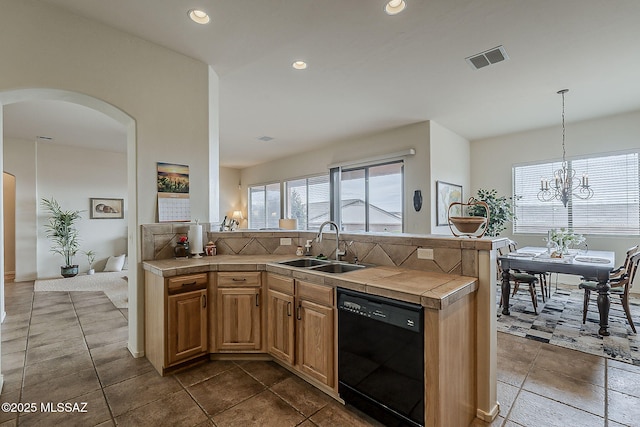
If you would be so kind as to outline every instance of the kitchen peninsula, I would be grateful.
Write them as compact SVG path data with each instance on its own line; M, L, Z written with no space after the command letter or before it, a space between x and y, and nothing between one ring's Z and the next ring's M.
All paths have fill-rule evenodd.
M495 249L500 241L392 234L349 234L340 237L351 242L359 258L370 267L346 273L332 274L283 265L278 262L297 258L294 253L297 244L310 238L312 233L291 231L208 233L208 239L216 242L220 255L198 259L171 259L165 256L184 225L143 225L144 242L162 242L144 251L146 356L161 374L194 358L236 358L256 357L272 359L338 400L337 334L336 287L421 305L424 309L425 426L467 425L476 417L487 419L497 414L495 395L495 367L490 367L495 355L490 332L481 325L487 310L479 306L480 301L491 298L492 286L483 285L495 271ZM325 237L326 245L316 244L312 254L328 253L337 243ZM427 258L417 256L418 248L427 250Z

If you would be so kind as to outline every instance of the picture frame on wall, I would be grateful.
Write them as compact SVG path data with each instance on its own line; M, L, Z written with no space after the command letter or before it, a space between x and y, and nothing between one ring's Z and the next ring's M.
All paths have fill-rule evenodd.
M448 226L448 209L451 203L458 202L462 202L463 186L442 181L436 181L436 204L437 226ZM455 205L451 211L451 216L462 216L461 205Z
M124 218L124 199L118 198L90 198L90 219L120 219Z

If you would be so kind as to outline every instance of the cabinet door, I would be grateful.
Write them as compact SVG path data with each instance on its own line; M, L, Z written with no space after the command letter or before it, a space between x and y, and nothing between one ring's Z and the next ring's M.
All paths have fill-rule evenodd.
M167 358L169 366L177 362L185 360L203 354L207 351L207 303L206 290L199 290L181 294L171 295L168 296L168 329L167 346L168 356Z
M294 297L268 288L267 303L267 323L268 327L267 336L267 352L292 366L294 359L294 318L293 314L294 308Z
M329 386L334 387L334 312L332 308L304 300L299 300L296 314L297 320L297 342L298 346L297 363L297 368L316 379Z
M248 288L219 288L217 294L217 346L218 350L228 351L259 350L261 346L261 325L260 288L246 287Z

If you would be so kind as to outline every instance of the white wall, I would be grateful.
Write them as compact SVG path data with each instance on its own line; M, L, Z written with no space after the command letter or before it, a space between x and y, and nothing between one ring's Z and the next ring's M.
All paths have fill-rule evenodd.
M431 225L432 234L441 234L450 235L452 234L449 226L437 226L436 199L436 181L442 181L463 186L462 202L466 202L469 197L473 195L470 190L470 143L465 139L436 123L431 120L431 156L430 160L431 174L431 189L433 196L432 198L431 209L432 218Z
M516 163L558 160L562 155L562 130L560 124L552 127L471 142L471 180L474 192L480 188L497 190L500 195L510 196L512 192L512 166ZM599 153L607 153L640 148L640 111L616 116L566 124L566 148L568 157ZM627 248L640 243L640 236L587 236L589 247L595 249L614 250L618 261L623 260ZM513 238L521 246L530 245L543 246L542 235L521 234L513 235L511 226L501 235ZM593 183L594 192L598 191L597 184ZM539 186L539 181L531 184Z
M241 179L241 174L239 169L223 167L219 167L219 186L220 190L219 205L219 215L220 221L226 216L231 217L234 210L242 210L245 217L245 219L247 214L246 205L242 207L241 196L241 191L238 187Z
M318 150L295 155L241 170L242 190L241 194L243 207L247 207L247 186L261 184L327 173L329 164L353 161L394 153L411 148L415 148L416 154L405 158L405 231L411 233L429 233L430 223L430 211L427 204L430 199L429 130L429 122L422 122L383 132L339 142ZM415 189L420 189L423 195L424 205L420 212L414 212L412 197Z
M124 219L90 219L90 198L127 198L127 174L126 155L122 153L100 151L47 143L37 143L37 191L38 209L37 274L38 278L60 277L60 266L64 264L61 256L50 252L50 242L46 237L44 226L48 221L47 214L40 205L41 198L55 198L65 210L83 210L82 219L78 223L81 251L93 250L96 254L96 267L99 272L109 256L127 253L127 202L124 206ZM81 273L89 269L86 257L79 252L73 262L79 265ZM21 230L23 234L29 230Z
M4 156L4 171L13 174L16 178L16 197L15 210L16 220L15 224L16 234L21 237L15 241L16 273L15 281L28 281L37 279L36 255L37 241L37 212L36 153L36 145L34 141L15 139L5 139L3 152Z
M210 218L210 178L219 176L214 164L210 171L211 150L217 150L216 140L213 144L209 126L210 110L210 78L217 79L206 64L152 43L35 0L0 0L0 27L4 36L0 45L0 103L4 105L24 99L42 99L48 95L61 100L61 90L75 101L118 118L128 129L127 173L129 177L128 192L133 198L127 209L133 214L128 231L130 266L129 348L135 356L142 356L144 349L143 296L142 267L137 261L142 252L138 237L140 224L155 222L157 209L156 190L156 165L158 161L190 165L190 189L192 218Z
M321 149L292 156L248 168L242 169L242 202L245 209L247 204L247 186L268 183L319 174L328 172L328 164L362 160L366 158L397 152L411 148L415 148L416 154L405 158L404 206L405 214L405 232L421 234L451 234L449 227L436 227L435 206L435 181L440 180L463 185L466 198L470 190L470 144L467 140L432 121L413 124L367 136L343 141ZM416 212L413 206L413 195L415 190L422 190L423 204L421 211Z
M50 242L45 235L44 225L48 219L40 204L42 198L55 198L65 210L84 210L78 226L80 231L81 251L95 250L96 254L96 268L101 268L109 256L127 252L127 203L125 203L124 219L89 220L89 198L127 198L127 175L126 154L93 150L48 143L37 143L28 140L14 139L5 139L4 149L5 161L5 171L16 175L16 234L21 237L16 240L16 281L23 281L61 276L59 267L63 264L61 256L49 252ZM85 272L88 268L87 257L79 253L75 258L75 263L80 265L80 271Z

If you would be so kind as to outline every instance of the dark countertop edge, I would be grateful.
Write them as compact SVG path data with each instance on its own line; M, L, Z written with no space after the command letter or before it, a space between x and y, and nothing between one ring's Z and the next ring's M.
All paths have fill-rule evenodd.
M477 291L478 287L478 279L473 277L452 275L453 277L473 279L451 290L438 297L432 294L445 285L439 286L435 289L427 290L419 294L404 291L378 287L362 279L354 280L349 279L348 273L338 275L277 264L279 261L298 258L294 256L273 256L265 255L264 260L251 262L246 260L247 256L229 256L205 257L198 259L171 259L165 260L143 261L143 269L162 277L172 277L186 274L221 271L265 271L314 283L334 287L341 287L374 295L384 296L419 304L427 308L439 310L446 308L464 296ZM397 266L399 273L408 270ZM176 262L184 263L184 265L175 266ZM412 271L423 272L420 270L410 270ZM367 267L373 269L377 267Z

